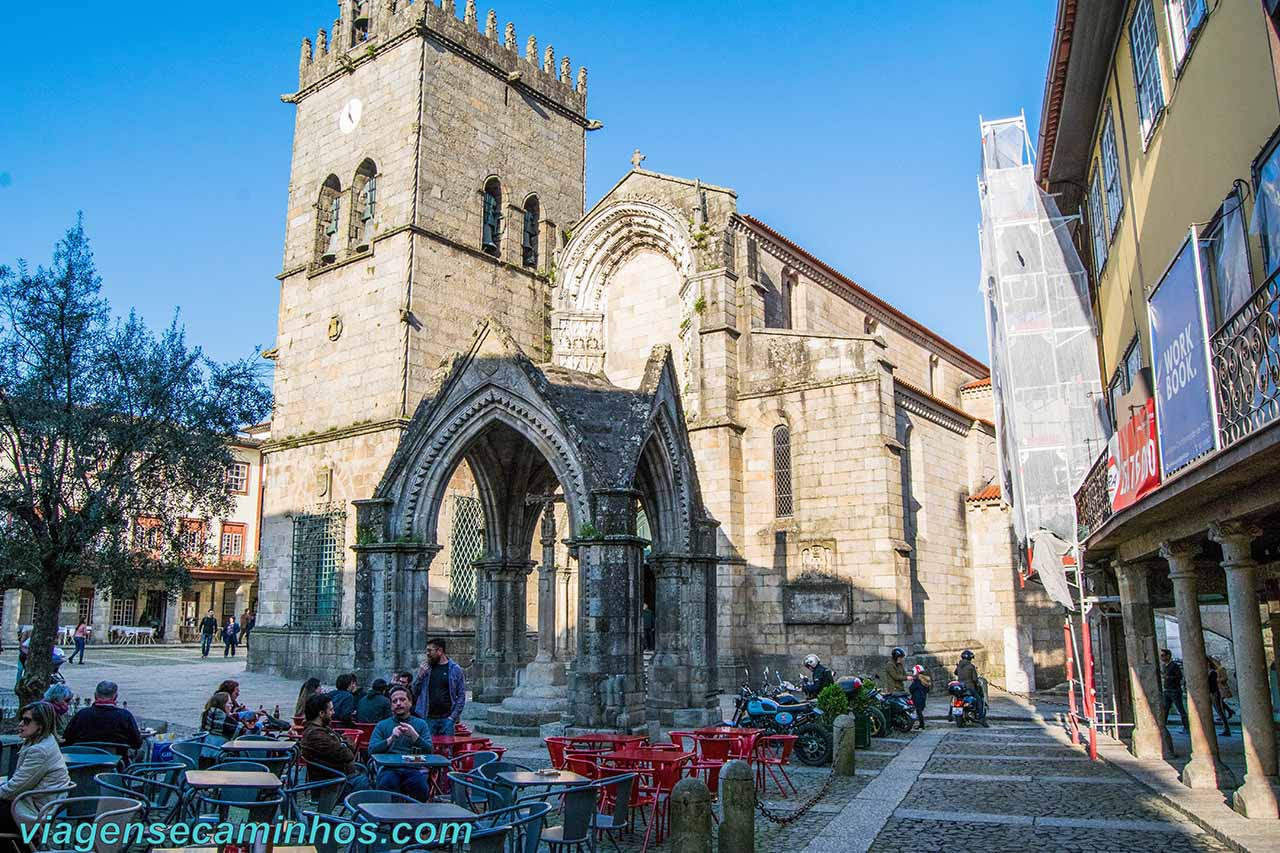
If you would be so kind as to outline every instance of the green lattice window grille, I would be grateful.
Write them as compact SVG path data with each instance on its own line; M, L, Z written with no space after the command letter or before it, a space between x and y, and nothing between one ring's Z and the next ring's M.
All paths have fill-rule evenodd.
M293 522L292 591L291 600L291 624L296 627L323 628L336 628L341 624L342 602L342 569L345 540L346 513L342 511L328 511L319 513L295 515Z
M450 584L447 611L449 615L474 615L476 602L476 573L474 562L481 557L484 551L484 515L479 499L455 495L454 513L450 544Z

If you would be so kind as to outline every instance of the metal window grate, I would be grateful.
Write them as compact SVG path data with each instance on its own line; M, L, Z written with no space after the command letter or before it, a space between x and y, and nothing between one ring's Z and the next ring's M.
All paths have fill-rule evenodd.
M479 499L455 495L454 515L450 543L450 583L447 615L474 615L476 602L476 573L474 562L482 556L484 548L484 515Z
M342 600L342 550L345 544L346 513L342 511L329 511L315 514L300 514L294 517L293 533L291 624L296 627L333 628L341 624Z
M1110 104L1106 108L1100 148L1101 152L1102 177L1106 195L1107 225L1108 240L1113 238L1123 207L1123 194L1121 189L1113 120Z
M784 425L778 425L773 431L775 513L777 517L790 517L793 513L793 493L791 448L789 428Z

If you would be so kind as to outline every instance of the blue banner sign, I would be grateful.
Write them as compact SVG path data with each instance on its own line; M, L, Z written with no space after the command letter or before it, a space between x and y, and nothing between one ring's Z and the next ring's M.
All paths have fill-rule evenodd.
M1153 373L1162 474L1165 478L1215 449L1217 432L1202 294L1202 278L1197 250L1198 240L1194 227L1189 237L1148 299L1148 309L1153 357Z

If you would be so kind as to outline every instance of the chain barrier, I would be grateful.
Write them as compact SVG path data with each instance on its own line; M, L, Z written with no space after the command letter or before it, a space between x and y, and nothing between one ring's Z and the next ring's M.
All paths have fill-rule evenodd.
M823 798L828 791L835 777L834 770L829 775L818 792L795 810L785 814L773 811L767 808L761 800L757 799L756 804L757 811L767 820L775 824L784 826L792 823L800 818Z

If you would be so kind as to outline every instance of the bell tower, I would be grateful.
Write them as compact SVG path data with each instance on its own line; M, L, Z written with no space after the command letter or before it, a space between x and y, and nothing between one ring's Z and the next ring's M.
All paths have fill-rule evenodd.
M265 500L261 571L263 643L256 664L283 671L298 665L270 637L274 631L318 633L316 653L350 661L345 630L350 626L354 559L345 546L339 549L344 602L340 622L315 632L291 615L294 514L319 506L342 509L372 493L409 419L445 355L467 347L481 317L498 316L530 357L547 360L553 259L565 230L583 214L585 132L596 124L586 118L587 71L531 35L520 45L515 24L500 26L493 10L480 20L474 0L459 8L454 0L339 0L337 17L302 40L297 89L280 97L296 111L275 348L265 355L275 360L273 438L265 448L273 485ZM354 513L347 513L346 546L355 540Z

